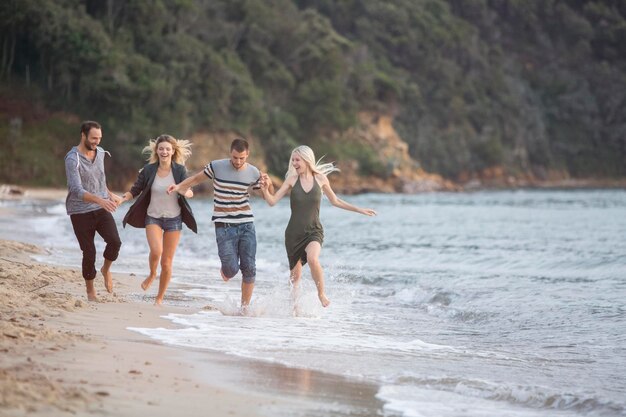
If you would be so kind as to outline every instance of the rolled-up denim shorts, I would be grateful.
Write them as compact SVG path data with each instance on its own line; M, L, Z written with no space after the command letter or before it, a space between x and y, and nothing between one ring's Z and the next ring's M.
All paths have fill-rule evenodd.
M164 232L181 231L182 229L182 219L181 215L171 218L161 217L163 218L156 218L146 215L145 224L146 226L152 224L160 226Z

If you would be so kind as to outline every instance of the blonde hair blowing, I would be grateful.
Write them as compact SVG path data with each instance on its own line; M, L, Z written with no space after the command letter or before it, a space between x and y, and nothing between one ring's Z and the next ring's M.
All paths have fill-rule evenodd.
M323 157L316 161L314 153L312 149L305 145L301 145L293 150L290 157L288 170L286 174L286 178L293 175L297 175L295 169L291 163L291 160L294 155L300 156L310 168L314 174L321 174L325 176L331 173L341 171L332 163L321 163Z
M154 163L158 161L157 149L159 144L163 142L167 142L171 144L173 149L172 161L182 165L184 165L186 160L191 156L191 142L187 140L180 140L166 134L162 134L155 139L150 140L148 145L144 147L142 153L150 156L147 159L149 163Z

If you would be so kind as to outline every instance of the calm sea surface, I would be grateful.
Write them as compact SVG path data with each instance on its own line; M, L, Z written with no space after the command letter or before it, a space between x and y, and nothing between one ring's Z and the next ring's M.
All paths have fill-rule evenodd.
M321 309L309 273L305 268L301 315L294 318L289 300L288 270L282 236L290 214L287 198L272 209L259 199L253 200L258 238L257 281L253 303L254 318L234 316L240 293L240 276L227 283L221 282L214 231L210 223L211 200L191 200L201 232L197 236L185 228L174 264L174 282L168 302L199 306L196 315L168 315L178 329L133 329L168 344L203 349L342 375L375 383L385 416L626 416L626 191L510 191L463 194L389 195L365 195L345 198L355 204L376 209L380 213L375 219L340 210L323 202L321 218L326 231L322 257L331 307ZM77 267L81 257L62 203L33 204L0 202L1 206L20 206L19 236L15 236L15 220L0 219L0 237L27 240L47 247L52 253L41 260ZM123 248L114 271L146 274L147 246L143 230L128 228L121 230ZM138 292L136 297L152 303L153 291L147 297ZM128 205L115 214L120 224Z

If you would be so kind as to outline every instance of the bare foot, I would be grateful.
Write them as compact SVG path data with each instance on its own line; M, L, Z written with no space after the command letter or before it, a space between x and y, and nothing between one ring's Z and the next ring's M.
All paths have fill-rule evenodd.
M222 279L226 282L227 282L231 279L227 277L226 277L223 272L221 268L220 267L220 272Z
M240 308L240 315L243 316L249 316L250 314L250 312L249 305L242 305Z
M299 317L301 314L300 306L296 303L295 302L292 308L292 313L293 317Z
M94 285L93 280L87 280L85 281L86 285L86 289L88 300L89 301L97 302L98 300L96 291Z
M110 271L103 268L100 270L104 277L104 285L107 291L107 292L112 293L113 289L113 284L112 275Z
M330 303L330 301L326 296L324 293L319 293L318 296L323 307L327 307Z
M162 306L163 301L162 297L161 299L157 298L156 297L154 305L159 307Z
M150 275L141 283L141 287L145 292L149 288L156 277L156 275Z

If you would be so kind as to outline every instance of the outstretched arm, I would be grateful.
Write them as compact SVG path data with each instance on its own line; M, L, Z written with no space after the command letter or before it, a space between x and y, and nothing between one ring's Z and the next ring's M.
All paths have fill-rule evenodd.
M321 182L322 189L329 200L333 206L346 210L356 212L364 215L371 216L376 216L376 211L372 209L366 208L361 208L353 205L339 198L334 192L331 187L327 177L322 175L316 176Z
M205 171L201 171L177 184L170 185L167 190L168 194L170 194L173 192L177 192L182 195L187 196L189 190L191 192L190 188L202 182L209 177L203 172Z
M118 205L116 201L110 199L110 194L108 199L104 199L94 194L85 191L82 198L84 202L88 202L95 203L99 205L106 210L112 213L116 210Z
M297 176L293 176L286 179L283 183L279 189L275 194L271 194L270 189L270 185L271 181L268 180L264 182L264 185L261 189L264 198L268 205L273 206L283 197L286 195L295 182Z
M145 168L139 171L139 174L134 184L131 189L123 194L121 199L118 204L119 205L132 200L140 194L143 190L145 186L147 181Z

